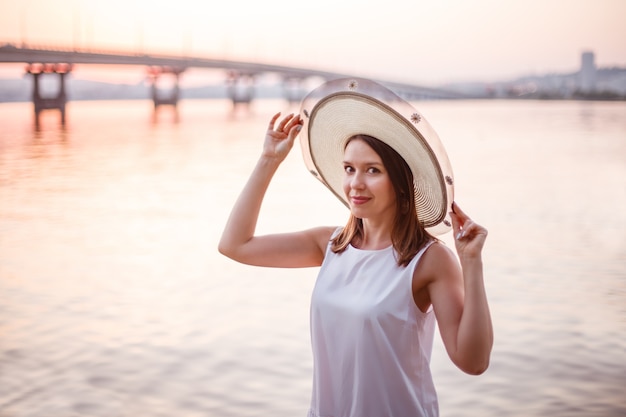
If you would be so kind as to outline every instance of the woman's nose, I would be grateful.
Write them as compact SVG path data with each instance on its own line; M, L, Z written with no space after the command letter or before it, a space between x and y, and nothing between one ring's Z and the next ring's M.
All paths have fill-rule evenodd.
M353 189L363 189L364 187L364 183L362 174L359 173L355 173L352 178L350 184Z

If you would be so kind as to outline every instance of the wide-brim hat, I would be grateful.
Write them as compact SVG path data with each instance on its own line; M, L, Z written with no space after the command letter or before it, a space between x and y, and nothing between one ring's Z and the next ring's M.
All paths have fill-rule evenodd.
M347 206L349 205L342 186L344 173L343 156L347 140L358 133L372 136L391 146L408 163L414 178L414 194L418 219L428 232L434 235L446 233L452 227L449 214L453 200L453 176L450 162L444 147L434 129L413 106L386 87L374 81L357 78L345 78L327 82L309 93L302 101L300 113L304 123L299 137L305 163L310 172L328 188Z

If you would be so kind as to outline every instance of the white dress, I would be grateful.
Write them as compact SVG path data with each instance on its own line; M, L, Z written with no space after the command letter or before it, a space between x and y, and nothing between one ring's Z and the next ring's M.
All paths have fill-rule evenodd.
M416 306L412 294L412 277L416 266L428 245L415 256L407 267L398 267L392 246L381 250L359 250L350 245L343 253L334 254L329 245L313 291L311 305L311 333L314 364L312 399L308 417L407 417L438 416L438 402L429 366L434 334L435 318L432 308L425 314Z

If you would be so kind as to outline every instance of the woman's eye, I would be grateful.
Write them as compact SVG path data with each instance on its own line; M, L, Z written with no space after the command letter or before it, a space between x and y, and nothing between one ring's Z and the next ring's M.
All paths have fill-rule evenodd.
M353 167L349 166L344 166L344 171L347 173L352 173L354 171Z
M379 173L380 173L380 170L377 168L372 167L368 169L368 172L372 174Z

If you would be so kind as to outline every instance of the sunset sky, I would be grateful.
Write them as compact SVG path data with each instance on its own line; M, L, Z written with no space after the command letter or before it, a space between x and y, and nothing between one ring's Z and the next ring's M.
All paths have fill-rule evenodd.
M453 81L500 81L523 75L577 71L582 51L593 50L598 66L626 66L626 0L441 0L437 1L405 0L370 1L332 0L298 1L272 0L259 1L145 0L0 0L0 43L26 44L200 56L292 65L423 84L440 84ZM118 69L83 68L75 69L74 77L88 78L90 74L124 72ZM8 67L2 64L0 76L6 76ZM140 70L128 69L129 78Z

